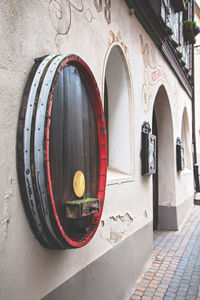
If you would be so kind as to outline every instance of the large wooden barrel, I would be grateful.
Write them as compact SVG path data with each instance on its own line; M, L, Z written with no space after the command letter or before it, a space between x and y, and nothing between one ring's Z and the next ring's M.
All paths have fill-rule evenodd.
M51 55L45 58L37 59L28 79L24 93L19 117L17 143L18 176L25 209L32 228L42 245L54 249L61 249L84 246L91 240L98 226L102 212L105 192L107 164L107 142L105 121L99 91L94 76L85 62L76 56Z

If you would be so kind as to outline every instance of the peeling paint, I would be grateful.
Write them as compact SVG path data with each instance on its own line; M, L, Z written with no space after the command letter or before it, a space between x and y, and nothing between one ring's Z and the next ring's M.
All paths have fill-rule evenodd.
M3 197L0 202L1 206L0 219L0 245L4 245L3 244L2 242L6 240L8 235L8 227L10 220L10 203L13 196L13 187L12 189L13 181L11 175L9 178L9 188L8 190Z
M147 219L148 215L147 210L144 211L144 215Z
M120 242L124 235L128 230L129 227L133 221L135 217L132 217L128 212L124 215L111 216L106 219L101 221L102 229L101 234L102 238L106 239L108 241L113 245L115 245Z
M8 231L8 224L10 219L9 210L9 204L11 197L11 195L10 194L6 194L3 199L2 204L2 210L0 218L0 240L5 240L7 239Z

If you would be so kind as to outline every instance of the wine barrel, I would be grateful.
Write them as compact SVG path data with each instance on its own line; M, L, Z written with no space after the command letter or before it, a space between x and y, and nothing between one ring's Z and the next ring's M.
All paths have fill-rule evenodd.
M94 76L86 63L78 56L50 55L44 58L37 59L30 74L25 88L19 115L17 143L17 155L18 175L22 197L26 213L34 232L42 245L51 249L61 249L81 247L87 244L94 235L100 221L104 202L107 166L107 141L105 120L98 88Z

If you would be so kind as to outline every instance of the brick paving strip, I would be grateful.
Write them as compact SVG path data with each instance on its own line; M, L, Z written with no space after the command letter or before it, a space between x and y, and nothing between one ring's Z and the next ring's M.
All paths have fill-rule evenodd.
M154 234L154 249L153 254L155 259L150 267L136 287L130 300L162 300L160 299L169 300L175 299L176 300L200 300L200 206L194 206L187 220L179 231L156 231Z

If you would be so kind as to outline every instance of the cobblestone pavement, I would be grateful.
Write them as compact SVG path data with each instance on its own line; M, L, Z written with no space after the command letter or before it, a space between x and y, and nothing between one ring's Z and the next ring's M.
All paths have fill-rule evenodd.
M137 285L130 300L162 300L160 299L169 300L175 299L178 300L192 300L196 299L200 300L200 206L194 206L187 220L179 231L156 231L154 234L154 249L153 253L154 257L154 261L139 283Z

